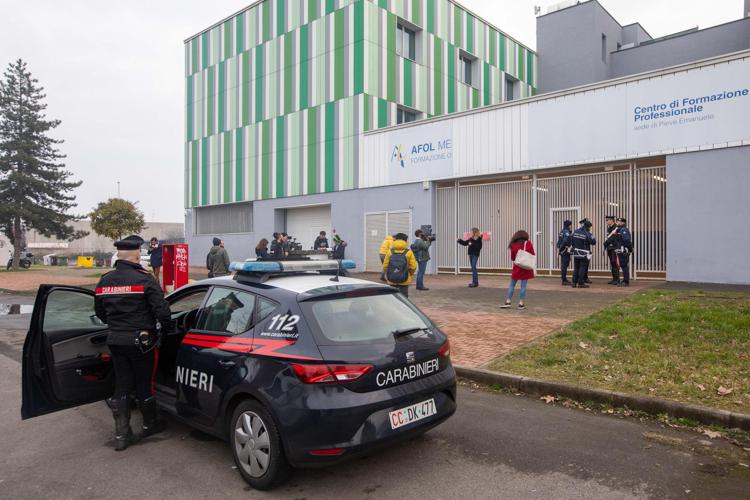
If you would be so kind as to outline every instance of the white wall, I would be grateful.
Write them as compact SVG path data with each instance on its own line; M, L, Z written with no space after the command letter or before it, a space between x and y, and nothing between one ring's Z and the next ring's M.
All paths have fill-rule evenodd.
M361 143L359 187L369 187L427 180L475 176L661 155L750 144L750 80L750 50L738 54L682 67L580 88L576 90L528 99L520 102L383 130L365 135ZM736 90L747 91L738 97L704 103L702 111L670 118L635 121L635 108L663 104L669 112L675 99L683 109L683 99L713 95ZM423 161L413 162L412 156L423 159L423 153L412 155L413 146L423 144L435 145L451 140L450 160ZM394 150L398 145L404 153L404 166L393 158ZM700 119L681 123L680 118Z
M750 229L748 225L748 196L750 192L750 146L738 147L667 156L667 280L680 281L716 283L750 284Z

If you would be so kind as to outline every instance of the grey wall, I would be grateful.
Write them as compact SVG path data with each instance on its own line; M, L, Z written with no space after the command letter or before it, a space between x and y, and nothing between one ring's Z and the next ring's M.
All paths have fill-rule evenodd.
M667 280L674 281L750 284L750 230L748 226L748 196L750 192L750 146L689 153L667 156Z
M617 50L617 43L621 43L621 27L597 1L591 1L537 17L537 42L539 86L539 92L549 92L608 79L608 65L601 60L601 34L607 35L607 51L609 60L609 52Z
M623 50L611 54L611 70L609 78L615 78L699 60L750 48L750 17L710 28L658 41Z
M537 17L538 87L540 93L549 92L672 66L739 51L750 48L750 17L698 31L652 41L650 36L637 22L623 27L596 1L587 2ZM601 34L607 35L607 61L603 62L601 56ZM618 43L625 45L633 42L639 43L636 47L618 50Z
M364 213L391 210L412 209L412 232L421 225L428 224L435 226L434 209L434 186L426 191L421 183L365 189L351 190L338 192L259 201L253 203L254 233L217 235L225 241L225 246L232 260L242 260L255 256L254 249L258 241L264 237L270 240L273 232L285 230L283 221L284 209L310 205L331 204L331 224L348 244L346 252L347 258L355 260L360 271L364 266ZM214 235L193 235L194 228L192 212L188 211L185 224L187 241L190 245L190 264L196 266L205 265L205 257L211 246L211 241ZM311 246L313 242L302 242ZM432 263L437 262L433 254Z

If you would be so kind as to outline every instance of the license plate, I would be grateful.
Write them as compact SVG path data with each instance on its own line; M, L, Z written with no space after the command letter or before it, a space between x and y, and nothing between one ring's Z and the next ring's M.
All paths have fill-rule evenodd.
M433 398L419 403L415 404L389 413L389 418L392 430L409 424L433 415L437 414L436 406Z

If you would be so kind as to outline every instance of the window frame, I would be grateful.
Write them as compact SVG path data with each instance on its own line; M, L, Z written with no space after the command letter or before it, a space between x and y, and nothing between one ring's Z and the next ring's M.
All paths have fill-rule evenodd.
M402 106L398 105L397 108L397 117L396 124L398 125L415 122L419 120L420 113L407 107ZM413 119L409 120L403 120L399 121L399 116L406 116L407 114L413 116Z
M419 37L422 30L421 28L399 17L397 18L396 35L396 54L399 56L416 63L419 50ZM405 39L410 41L408 49L405 51L404 43Z
M196 320L196 331L213 335L226 336L237 336L244 335L253 330L258 323L257 318L258 301L259 297L257 293L243 289L226 286L216 285L209 288L200 309L200 311ZM226 332L219 332L202 327L206 325L201 325L201 322L204 318L206 314L206 307L211 295L216 289L224 289L244 293L253 297L253 310L251 320L247 328L241 332L237 333Z

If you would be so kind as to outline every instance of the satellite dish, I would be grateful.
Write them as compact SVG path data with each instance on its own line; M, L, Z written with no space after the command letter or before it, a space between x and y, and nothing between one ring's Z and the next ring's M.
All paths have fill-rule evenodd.
M534 15L537 16L541 13L541 6L535 5L534 8Z

